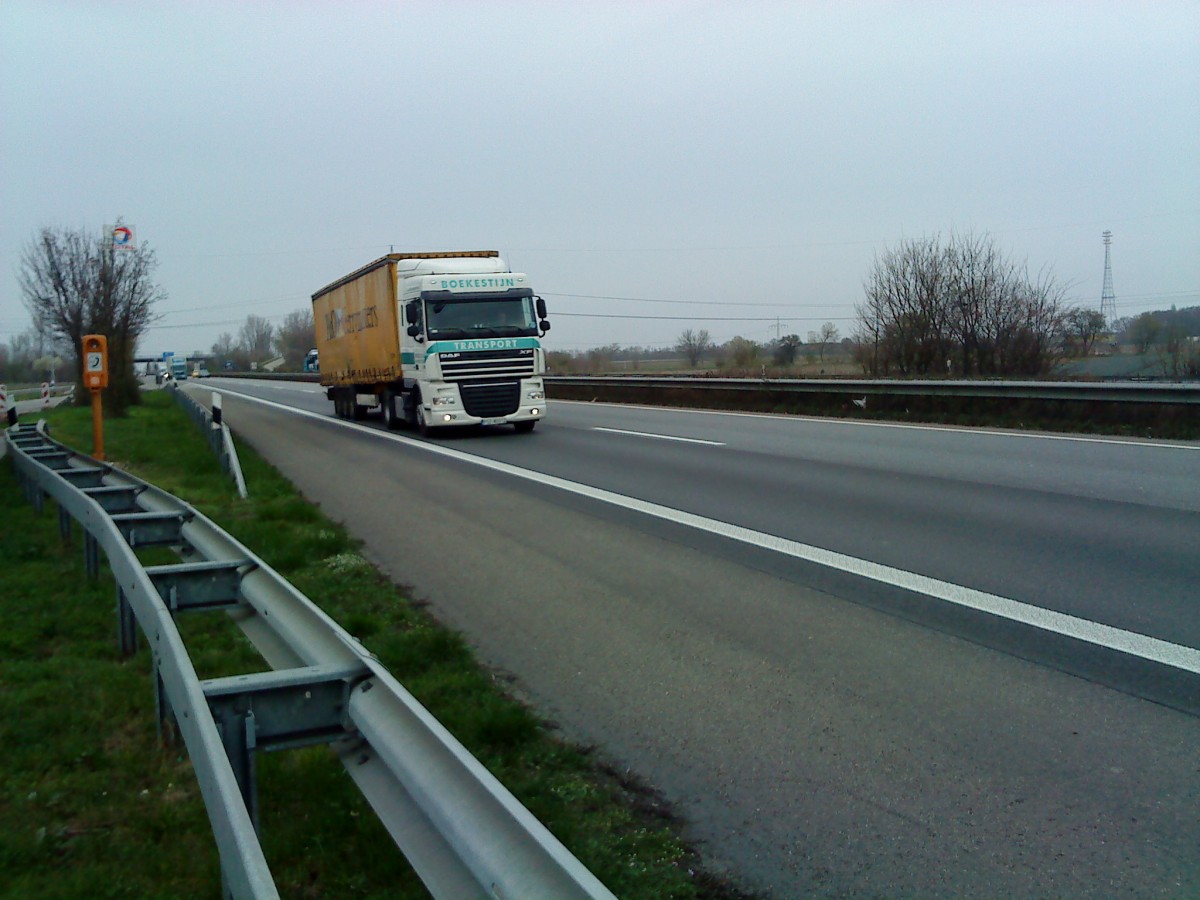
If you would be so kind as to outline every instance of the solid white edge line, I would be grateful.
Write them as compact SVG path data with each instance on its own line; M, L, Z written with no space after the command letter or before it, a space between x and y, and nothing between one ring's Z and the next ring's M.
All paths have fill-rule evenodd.
M724 442L657 434L597 426L593 426L592 430L596 431L641 437L653 439L696 444L714 446L727 446Z
M363 433L557 489L799 559L1017 622L1200 675L1200 650L995 595L738 526L500 462L468 454L431 443L225 389L228 394L285 412L360 431Z

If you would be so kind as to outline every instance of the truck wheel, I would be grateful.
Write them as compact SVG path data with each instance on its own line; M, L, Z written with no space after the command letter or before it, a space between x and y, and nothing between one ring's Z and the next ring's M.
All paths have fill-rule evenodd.
M351 408L352 417L354 421L360 421L366 418L367 407L356 403L356 393L352 392L349 399L349 404Z
M345 411L344 391L339 390L335 392L333 399L335 411L335 416L342 419L346 418Z
M401 395L402 411L403 422L408 429L415 430L417 426L416 408L419 403L419 394L415 391Z
M430 428L426 418L425 411L418 398L415 409L416 411L416 426L417 430L422 437L428 437L430 433Z
M397 416L395 408L396 396L394 392L385 388L381 399L383 412L383 421L387 430L397 430L400 426L400 418Z
M517 433L528 433L533 431L538 420L527 420L514 423L514 427Z

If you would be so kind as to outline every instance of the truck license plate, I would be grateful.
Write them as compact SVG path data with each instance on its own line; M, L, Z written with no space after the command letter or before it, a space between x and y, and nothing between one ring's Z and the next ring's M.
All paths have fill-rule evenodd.
M506 419L501 417L497 418L484 418L480 421L482 425L501 425L506 424Z

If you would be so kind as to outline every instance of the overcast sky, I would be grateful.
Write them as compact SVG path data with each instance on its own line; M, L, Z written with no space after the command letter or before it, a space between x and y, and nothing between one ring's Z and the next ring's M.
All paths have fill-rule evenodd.
M830 320L849 336L873 258L905 239L954 232L987 233L1010 258L1053 271L1079 305L1099 307L1104 259L1101 231L1113 231L1112 264L1119 315L1200 303L1200 2L604 2L65 2L0 0L0 342L30 327L16 279L21 251L43 225L95 229L122 217L158 254L162 320L143 339L142 352L205 350L253 314L279 322L325 284L390 250L497 249L550 303L551 349L584 349L601 344L671 346L685 327L707 328L717 341L811 332Z

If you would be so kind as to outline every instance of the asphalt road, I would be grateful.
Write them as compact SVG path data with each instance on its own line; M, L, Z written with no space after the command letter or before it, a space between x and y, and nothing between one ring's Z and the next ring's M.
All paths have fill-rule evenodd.
M1119 654L1055 632L1055 612L1194 652L1200 645L1200 451L1196 447L1001 434L559 403L531 436L502 431L429 442L339 422L315 385L213 381L209 384L319 413L309 418L227 395L226 420L328 512L365 540L368 554L472 641L484 661L514 676L517 689L564 730L660 789L686 819L713 866L770 895L1195 896L1200 887L1200 718L1135 695L1171 680L1170 666L1128 667ZM1049 612L1044 627L1019 624L922 595L896 571ZM1196 685L1184 678L1165 700L1185 709ZM808 552L814 548L852 563L830 567Z

